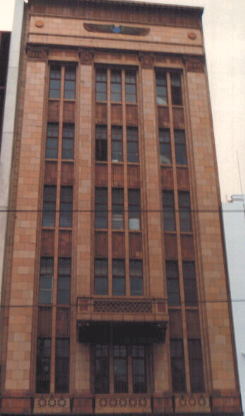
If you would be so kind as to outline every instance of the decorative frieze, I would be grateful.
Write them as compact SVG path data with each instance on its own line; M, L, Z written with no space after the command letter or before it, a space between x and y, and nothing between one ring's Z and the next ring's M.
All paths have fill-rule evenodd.
M39 414L49 414L54 413L65 414L70 413L71 408L70 405L70 399L68 398L61 397L57 397L53 395L49 396L42 396L34 399L34 413Z
M41 47L32 45L28 45L26 49L27 56L29 59L41 61L47 61L48 57L48 48L44 47Z
M210 406L210 400L208 395L204 394L182 394L180 395L176 395L175 398L175 412L178 413L208 413L211 411Z
M184 59L187 72L193 72L200 73L204 72L204 58L201 56L193 57L195 56L188 56L184 58Z
M94 60L94 52L92 50L86 49L80 49L79 51L80 63L84 65L92 65Z
M149 397L121 396L114 396L112 397L104 396L102 397L96 397L95 408L95 413L110 413L114 414L120 413L118 414L127 413L151 413L151 401Z
M139 56L139 60L143 69L152 69L154 65L155 61L155 55L151 53L146 53L142 52L142 53L140 52L138 56Z

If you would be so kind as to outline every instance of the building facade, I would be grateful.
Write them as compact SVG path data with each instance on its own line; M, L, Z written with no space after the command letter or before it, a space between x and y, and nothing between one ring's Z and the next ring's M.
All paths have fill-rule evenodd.
M1 414L70 414L79 415L102 414L241 415L240 396L236 371L231 316L219 212L220 203L201 22L202 9L112 0L29 0L24 11L12 169L2 291Z

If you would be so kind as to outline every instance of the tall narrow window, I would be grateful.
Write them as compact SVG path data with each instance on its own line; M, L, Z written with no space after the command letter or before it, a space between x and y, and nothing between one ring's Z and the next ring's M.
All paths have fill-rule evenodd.
M96 72L96 101L107 101L107 72L106 70L98 69Z
M72 124L64 124L63 127L63 131L62 150L62 158L65 159L73 159L74 157L74 125Z
M121 71L112 71L111 74L111 101L116 102L121 102L122 98L122 86Z
M165 231L175 231L176 226L175 225L175 215L174 196L174 192L172 191L163 191L163 205L164 223L164 227Z
M128 358L127 347L125 346L115 345L113 348L113 353L114 375L114 389L115 393L127 393L128 391Z
M129 266L130 276L130 283L131 295L134 296L142 296L143 294L143 273L142 260L130 260Z
M39 393L49 393L50 387L50 373L51 351L51 339L49 338L38 338L37 343L37 355L36 378L36 392Z
M165 164L171 164L172 162L171 149L170 134L170 130L168 129L161 129L159 130L160 150L160 163Z
M166 74L162 72L157 72L156 77L156 85L157 103L159 105L167 105L168 102L167 97L167 85Z
M126 103L136 103L137 99L137 92L136 79L136 75L135 71L126 71L125 76L125 95Z
M75 99L76 81L76 70L75 66L66 66L65 69L64 91L64 98L66 99L70 99L74 100Z
M129 190L128 191L128 212L129 230L140 230L140 190L136 189L131 189Z
M107 217L108 219L108 195L107 188L96 188L95 193L95 227L98 228L107 228L108 222Z
M109 393L109 346L105 345L96 345L95 348L95 358L94 379L94 389L96 394L103 393Z
M121 260L115 259L117 260L112 260L112 291L113 295L118 296L126 295L125 294L125 264L124 260L119 259Z
M187 163L186 147L185 132L184 130L174 130L175 144L175 149L176 163L182 165L186 165Z
M133 378L133 392L136 393L146 393L147 391L146 365L145 347L141 345L136 345L138 346L132 346L132 356Z
M183 232L189 232L192 230L191 217L190 196L189 192L184 191L180 191L178 195L179 199L179 205L180 225L180 230Z
M112 162L119 162L123 160L123 142L122 131L122 127L113 126L111 131L112 141Z
M49 98L58 99L60 98L61 82L61 67L58 65L51 65L50 72L49 94Z
M108 260L106 259L95 259L95 273L94 280L95 290L95 294L100 295L107 295L108 291Z
M201 343L200 339L190 339L188 340L189 358L190 372L191 390L193 392L203 392L204 390L204 384L203 367L202 352Z
M181 77L179 73L172 73L171 76L171 85L172 103L174 105L182 105L182 100L181 81Z
M51 304L52 294L52 290L53 274L54 270L53 269L54 265L53 258L47 257L41 257L40 263L40 267L39 288L39 304Z
M112 228L115 229L120 229L124 228L124 190L120 188L116 188L112 189Z
M46 156L45 154L46 159L57 159L58 155L58 123L48 123L47 130L46 150Z
M179 280L178 266L178 262L176 261L166 261L166 274L167 284L168 300L168 304L171 306L175 306L180 304Z
M170 342L171 357L172 379L172 387L174 392L182 392L186 391L185 374L184 354L183 341L182 339L172 339Z
M62 186L61 188L60 203L60 226L63 227L72 227L72 217L73 197L73 188L69 186Z
M57 393L68 393L69 391L69 339L63 338L65 339L59 338L57 339L56 340L56 345L55 368L55 389Z
M139 160L139 154L138 135L138 128L136 127L127 127L127 158L128 162L138 162Z
M99 161L107 161L107 128L106 126L98 125L96 127L96 160Z
M71 268L71 259L69 258L59 258L58 269L58 282L57 299L57 303L60 304L69 304L70 302L70 290Z
M52 227L55 225L55 220L56 200L56 186L51 186L45 185L44 187L43 200L43 226Z
M195 267L195 263L191 261L184 261L183 264L183 272L184 284L185 300L185 304L189 306L196 306L197 304L197 289L196 280Z

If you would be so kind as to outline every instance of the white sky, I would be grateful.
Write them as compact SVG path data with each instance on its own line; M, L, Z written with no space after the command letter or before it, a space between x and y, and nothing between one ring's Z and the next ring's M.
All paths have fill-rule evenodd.
M174 4L205 7L203 21L208 68L215 136L221 189L222 200L225 201L232 194L245 193L245 23L245 0L154 0L155 3ZM12 19L15 0L0 0L0 30L10 30L12 25Z

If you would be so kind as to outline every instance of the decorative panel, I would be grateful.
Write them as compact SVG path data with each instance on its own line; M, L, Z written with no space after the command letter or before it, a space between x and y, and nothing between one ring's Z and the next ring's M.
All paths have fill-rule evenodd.
M139 166L128 166L128 187L131 188L139 188L140 186L140 170Z
M123 106L114 104L112 105L111 106L111 123L117 125L121 125L122 123L122 107Z
M59 101L49 101L48 106L48 121L51 122L58 122L59 120L59 113L60 105Z
M189 183L189 173L187 168L177 168L177 177L178 189L184 189L188 190L190 186Z
M75 121L75 103L73 102L64 102L64 108L63 121L67 123L74 123Z
M179 310L169 310L170 328L170 337L173 338L182 338L183 336L182 322L181 315L181 311Z
M107 167L107 165L97 164L96 163L95 170L95 185L98 186L107 186L108 181L108 177L107 172L108 172Z
M182 234L181 239L182 259L187 259L194 260L195 253L194 252L194 247L193 236L191 235L183 235Z
M127 105L126 108L126 117L127 125L136 126L138 125L138 109L136 105Z
M162 188L167 189L173 189L173 169L171 168L161 168L161 184Z
M177 239L175 234L165 234L165 247L166 259L177 259Z
M151 413L151 400L149 397L139 396L140 397L134 396L118 396L114 395L110 397L106 396L96 397L95 402L95 413L121 414L124 413Z
M34 413L37 414L46 414L44 415L51 414L65 414L70 413L71 408L70 405L70 399L68 398L57 396L52 395L50 396L42 396L34 399Z
M175 398L175 411L179 413L208 413L211 411L210 406L210 401L208 395L204 394L182 394L180 395L176 395Z
M56 327L56 331L57 337L69 337L70 333L70 309L68 308L58 308L57 310Z
M108 236L106 232L96 232L95 235L95 253L96 257L107 257L108 255Z
M44 183L47 185L56 185L57 181L57 163L55 162L46 162L45 165L45 174Z
M173 107L173 113L174 127L176 128L183 129L184 127L184 112L183 108Z
M113 164L112 167L112 186L115 187L123 187L124 183L124 178L123 174L124 174L123 166L121 165L117 165Z
M53 256L54 254L54 231L44 230L42 231L41 246L41 256Z
M169 109L166 107L158 107L158 119L159 127L169 127L170 122L169 121Z
M74 165L71 163L62 163L61 172L61 185L73 185L74 177Z
M99 104L97 103L95 108L95 112L96 124L107 124L107 105L105 104Z
M39 308L38 319L38 337L50 337L51 335L51 323L52 325L51 308L49 307L41 307Z
M143 254L142 251L142 238L141 233L130 233L129 236L129 252L130 258L141 258Z
M112 234L112 256L115 258L123 258L125 255L125 240L124 233L114 232Z
M70 257L72 254L72 233L69 231L60 231L59 236L59 256L65 256Z

